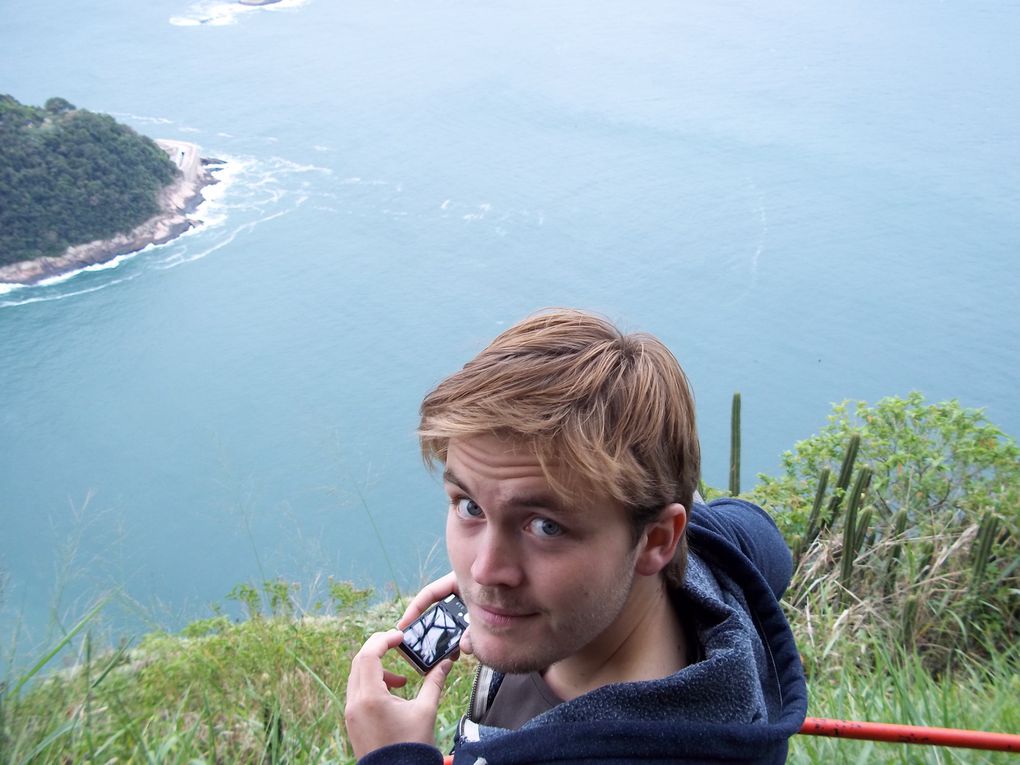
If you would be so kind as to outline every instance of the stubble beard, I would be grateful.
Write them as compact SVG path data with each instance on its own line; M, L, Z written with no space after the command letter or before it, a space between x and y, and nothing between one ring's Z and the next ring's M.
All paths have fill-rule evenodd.
M511 674L526 674L532 672L543 672L552 665L575 654L587 646L613 624L622 611L632 588L635 575L632 566L612 580L624 584L596 594L586 593L583 607L569 613L552 614L541 610L536 618L545 620L549 626L537 641L519 642L515 647L520 653L503 652L503 656L489 652L483 645L472 644L473 653L480 663L502 673ZM493 589L482 587L468 595L468 603L484 604L509 610L527 610L517 608L511 599ZM497 636L504 642L514 639L508 636Z

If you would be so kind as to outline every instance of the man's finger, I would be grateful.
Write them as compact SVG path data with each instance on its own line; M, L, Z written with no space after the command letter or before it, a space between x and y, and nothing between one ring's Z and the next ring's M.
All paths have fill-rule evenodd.
M407 682L407 677L402 675L397 674L388 670L384 670L383 675L383 680L387 687L391 689L404 687Z
M451 659L445 659L427 674L417 696L417 700L433 709L438 709L441 693L453 665Z
M355 662L360 658L373 657L380 660L386 652L400 644L403 638L403 633L399 630L393 629L385 632L381 632L373 633L366 641L355 657Z
M454 572L452 571L427 585L411 600L397 624L399 628L404 628L418 617L431 605L452 593L459 593Z
M351 698L353 694L363 687L377 687L381 681L385 685L384 676L381 661L384 654L403 640L403 633L398 630L391 630L386 632L375 633L368 638L362 647L352 660L348 682L347 699Z

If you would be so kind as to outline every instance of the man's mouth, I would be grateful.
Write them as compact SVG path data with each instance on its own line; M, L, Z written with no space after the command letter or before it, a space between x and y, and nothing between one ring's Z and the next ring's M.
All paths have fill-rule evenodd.
M486 626L491 627L508 627L518 623L529 615L490 609L486 607L478 606L476 608L477 619L474 623L480 622Z
M479 622L488 627L506 627L511 626L529 617L536 615L536 612L520 608L508 608L500 606L480 603L476 601L469 601L470 609L473 623L477 624Z

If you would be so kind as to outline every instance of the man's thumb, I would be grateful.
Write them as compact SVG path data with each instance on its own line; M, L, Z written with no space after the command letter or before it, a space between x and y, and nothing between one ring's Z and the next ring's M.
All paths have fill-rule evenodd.
M449 659L445 659L427 674L419 692L417 698L433 707L438 707L440 696L445 684L447 678L453 666L453 662Z

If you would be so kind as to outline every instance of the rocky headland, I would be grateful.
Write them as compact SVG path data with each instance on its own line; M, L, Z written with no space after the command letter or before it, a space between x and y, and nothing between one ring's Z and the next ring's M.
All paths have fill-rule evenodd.
M200 158L196 144L169 140L156 140L157 144L164 149L181 172L177 180L159 192L158 201L161 212L130 231L108 239L92 241L70 247L61 255L36 258L0 266L0 283L33 284L48 278L112 260L117 257L140 250L151 244L162 244L175 238L202 222L189 217L203 200L202 189L217 182L213 172L223 161Z

